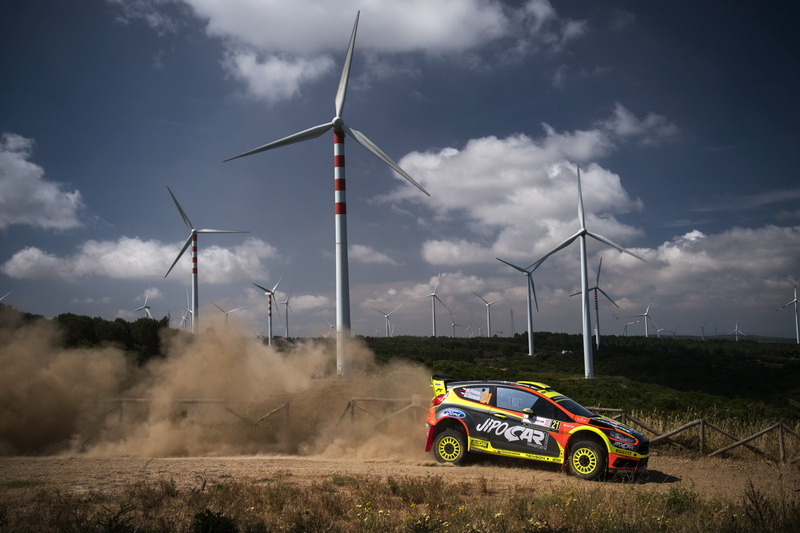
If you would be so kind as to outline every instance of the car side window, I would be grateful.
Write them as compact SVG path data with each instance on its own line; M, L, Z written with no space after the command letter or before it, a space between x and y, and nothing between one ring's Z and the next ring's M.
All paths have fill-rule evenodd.
M494 396L493 391L494 387L488 387L484 386L482 387L458 387L454 389L456 395L463 399L476 402L487 405L493 405L492 401Z
M497 408L521 412L525 409L533 408L539 398L539 397L530 393L517 389L498 387L497 392Z

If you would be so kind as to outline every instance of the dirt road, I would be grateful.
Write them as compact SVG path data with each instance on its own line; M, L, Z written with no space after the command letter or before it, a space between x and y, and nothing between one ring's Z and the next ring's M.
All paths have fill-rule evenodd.
M259 482L280 479L285 482L303 484L326 478L333 474L384 479L388 476L403 477L441 476L446 482L468 481L474 483L485 483L495 491L511 490L515 486L535 485L540 488L580 487L587 482L566 475L556 467L525 462L489 459L458 467L437 464L430 456L419 454L406 459L346 458L286 455L166 458L63 456L35 457L0 457L0 491L21 485L49 487L72 492L96 491L110 494L118 492L131 483L173 479L179 488L192 489L207 483L216 483L228 480L252 480ZM762 493L776 494L781 490L795 493L800 490L800 469L797 464L776 465L759 459L741 460L706 458L693 459L663 456L652 456L648 475L633 484L639 491L664 491L674 486L690 489L705 497L723 499L741 499L749 482ZM626 490L631 484L612 482L604 484Z

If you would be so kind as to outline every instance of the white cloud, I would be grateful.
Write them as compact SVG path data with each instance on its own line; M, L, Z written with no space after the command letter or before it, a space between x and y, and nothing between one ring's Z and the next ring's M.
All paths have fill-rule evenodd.
M309 59L302 58L288 59L272 56L260 60L254 52L240 51L229 55L224 62L225 69L230 75L244 83L248 95L253 98L265 100L270 103L290 98L300 93L300 87L303 82L316 80L331 70L333 66L333 60L326 56Z
M387 255L377 251L370 247L362 245L350 245L348 249L348 259L357 262L372 264L387 264L393 266L397 266L399 263Z
M480 48L493 43L493 53L508 59L540 49L557 50L586 31L584 22L561 19L548 0L532 0L519 7L486 0L387 0L377 3L371 0L345 0L341 2L320 2L316 0L259 0L107 0L120 9L119 21L141 20L157 32L177 31L182 25L181 18L191 13L190 18L203 22L207 35L221 39L226 51L225 68L236 79L244 83L248 96L273 102L299 95L302 84L314 81L329 71L332 64L330 54L342 55L357 11L361 13L358 34L358 50L372 55L371 63L381 65L381 71L374 74L384 77L390 62L380 61L374 56L419 52L438 58L456 59L466 65L487 69L497 64L496 59L479 57ZM361 83L367 83L373 72L361 74ZM400 66L401 73L407 71L407 66Z
M617 103L612 117L605 121L603 126L615 134L623 138L633 138L644 144L657 144L673 138L679 133L677 126L661 115L654 113L649 113L643 120L637 117L621 104Z
M559 132L544 124L544 136L536 139L520 134L501 139L493 136L470 140L463 149L449 147L438 151L409 153L398 163L431 192L431 197L422 198L404 184L383 199L413 201L430 208L437 219L446 221L452 218L467 217L474 239L431 239L423 245L422 256L432 264L453 266L492 262L498 257L526 262L542 254L578 230L576 163L603 157L615 148L612 134L600 127L590 130ZM642 202L629 196L623 187L619 176L594 162L582 168L582 184L588 228L624 245L643 235L641 230L619 222L614 216L642 209Z
M86 277L99 276L115 279L159 279L163 277L183 243L165 244L155 240L145 241L138 238L123 237L115 241L87 241L79 246L76 253L61 258L35 247L28 247L16 253L0 267L7 276L20 279L44 279L74 282ZM239 279L266 276L267 270L263 263L264 259L275 257L277 253L275 248L259 239L249 238L242 244L229 249L214 245L205 247L200 243L198 269L204 283L223 283ZM192 255L186 252L174 270L188 272Z
M13 133L4 133L0 139L0 229L4 229L11 225L27 225L37 228L61 231L82 226L79 215L84 206L80 191L65 191L62 184L45 180L44 171L41 167L29 161L33 148L34 141Z

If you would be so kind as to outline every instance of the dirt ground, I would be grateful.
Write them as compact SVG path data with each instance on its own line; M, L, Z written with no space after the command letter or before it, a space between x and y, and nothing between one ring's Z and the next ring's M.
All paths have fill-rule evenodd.
M91 491L113 494L136 482L154 483L171 479L182 489L198 488L205 483L252 480L262 482L279 479L285 482L303 484L330 477L335 474L371 478L440 476L447 482L486 483L487 487L500 492L522 486L534 485L538 488L586 487L587 482L568 476L558 468L550 465L488 458L475 461L465 466L439 465L431 456L420 454L407 459L333 458L320 456L270 455L219 457L147 458L139 457L93 457L82 455L35 457L0 457L0 491L12 490L20 486L39 486L80 493ZM606 481L603 486L625 490L632 486L641 491L665 491L674 486L690 489L705 497L723 500L741 500L749 483L764 494L797 493L800 489L800 469L797 463L780 465L759 459L743 460L708 458L688 458L655 455L651 457L649 473L632 484L628 482Z

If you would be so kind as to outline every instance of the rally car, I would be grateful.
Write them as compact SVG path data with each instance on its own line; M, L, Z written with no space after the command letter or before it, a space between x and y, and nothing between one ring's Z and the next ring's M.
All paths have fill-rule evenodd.
M649 440L642 434L612 419L597 415L543 383L523 381L459 381L443 376L432 376L433 397L426 421L428 430L426 451L432 450L438 462L460 464L469 451L522 458L566 465L569 472L580 478L592 480L608 472L624 472L639 473L646 470L649 454Z

